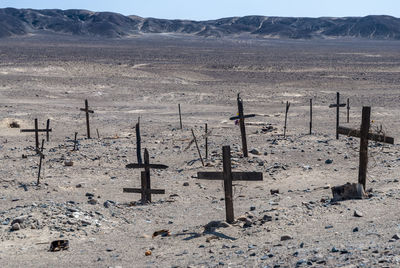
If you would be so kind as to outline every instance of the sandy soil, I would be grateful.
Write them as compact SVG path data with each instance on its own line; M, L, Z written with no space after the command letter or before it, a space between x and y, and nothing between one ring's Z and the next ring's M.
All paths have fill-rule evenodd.
M0 267L307 267L399 267L400 227L399 147L397 139L400 128L399 88L400 72L400 42L342 41L271 41L183 39L176 37L147 36L123 41L48 39L34 37L6 39L0 41L0 239ZM335 101L337 90L345 100L351 98L350 123L345 123L346 110L342 109L342 125L359 128L362 105L372 105L373 128L383 127L385 134L395 138L395 145L384 145L370 142L367 188L372 188L371 199L331 203L331 186L357 181L359 139L342 136L335 140L335 111L327 107ZM196 178L197 172L222 170L221 153L223 145L231 145L233 170L264 172L264 182L234 182L234 198L235 216L246 220L228 226L223 224L225 213L223 183L219 181L203 181ZM153 195L153 204L140 204L140 194L122 193L122 187L140 187L140 170L127 170L124 165L136 162L136 143L134 126L140 115L143 147L148 149L153 163L169 165L167 170L152 170L152 187L166 190L166 195ZM42 128L50 118L53 131L44 151L46 157L40 186L35 186L39 159L33 151L34 135L8 126L12 122L18 122L22 128L32 128L35 117ZM257 117L247 120L248 146L260 153L242 157L240 131L229 118L237 113L236 95L240 91L246 113L257 113ZM195 146L185 150L191 139L191 128L197 135L204 156L204 141L201 137L206 122L212 133L209 140L210 154L205 168L201 166ZM94 112L91 121L93 139L86 139L85 114L79 111L87 97ZM50 241L68 238L70 250L49 253ZM314 135L308 135L309 98L314 100ZM290 101L287 139L282 137L285 101ZM184 130L179 130L178 103L182 106ZM152 237L153 232L167 228L172 235ZM78 132L79 151L72 151L74 132ZM211 221L220 221L220 228L204 228ZM20 230L11 231L13 222L19 222ZM279 189L279 194L271 194L270 189ZM73 161L73 166L65 166L65 161ZM274 131L262 131L271 125ZM355 210L363 215L355 218Z

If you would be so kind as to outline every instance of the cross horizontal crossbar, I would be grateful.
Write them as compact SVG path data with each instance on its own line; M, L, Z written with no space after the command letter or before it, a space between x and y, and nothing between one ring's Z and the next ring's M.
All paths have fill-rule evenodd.
M257 115L255 114L247 114L249 115L244 115L243 118L249 118L254 117ZM230 117L229 120L236 120L240 119L240 116L233 116L235 117Z
M135 163L133 164L128 164L127 163L126 168L133 169L147 168L158 169L167 169L168 167L168 166L160 164L151 164L145 165L147 164L141 164Z
M165 194L165 190L161 189L147 189L131 188L123 188L123 192L128 193L143 193L160 194Z
M35 131L40 132L52 132L52 129L36 129L38 130L32 129L21 129L20 132L37 132Z
M375 133L368 133L368 140L369 140L386 143L390 144L394 144L394 138ZM338 131L339 134L356 137L360 138L361 137L361 133L360 130L353 129L339 126Z
M235 181L262 181L263 179L263 173L261 172L232 172L232 180ZM198 179L211 180L224 180L222 172L198 172Z
M336 108L337 106L337 104L331 104L330 103L329 108ZM346 105L347 104L343 103L338 106L340 107L346 107Z
M94 113L94 111L92 110L87 110L84 108L80 108L81 111L84 111L90 113Z

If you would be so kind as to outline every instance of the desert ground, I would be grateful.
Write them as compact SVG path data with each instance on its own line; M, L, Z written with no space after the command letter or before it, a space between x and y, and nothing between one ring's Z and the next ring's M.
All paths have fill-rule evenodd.
M400 43L387 41L345 40L323 40L305 41L185 38L171 35L146 35L124 40L79 39L66 37L40 36L19 37L0 40L0 267L400 267L400 156L398 139L400 132ZM360 128L362 106L372 106L372 131L381 127L385 134L395 138L395 146L370 142L367 187L370 191L367 199L332 202L331 186L357 182L360 139L341 135L338 141L335 137L336 111L327 107L336 101L336 92L340 92L343 102L350 98L350 122L346 123L346 108L341 108L341 126ZM236 223L226 225L223 181L197 180L197 171L222 171L222 148L225 144L231 146L233 171L261 171L265 180L257 182L234 181L234 204ZM135 125L140 116L142 147L148 149L151 163L167 164L168 170L151 170L152 188L166 190L166 195L152 195L152 204L141 204L139 194L123 193L123 187L140 187L140 169L125 169L125 164L137 162ZM35 117L43 129L48 118L51 122L50 141L45 143L41 183L36 185L39 157L34 150L34 133L21 133L20 129L33 128ZM228 118L237 114L236 95L241 92L245 114L254 113L258 116L246 120L247 140L250 153L248 158L242 157L240 129ZM193 144L188 148L194 130L202 153L205 158L204 133L205 122L211 132L208 139L209 155L204 168ZM95 113L90 115L92 139L87 139L84 106L85 98ZM69 249L56 252L49 251L51 241L68 239ZM286 100L291 103L288 118L287 138L282 137ZM309 135L309 98L313 99L313 134ZM73 151L74 132L78 132L79 150ZM169 236L153 236L153 232L169 229ZM178 104L181 104L183 129L179 127ZM10 128L12 122L18 123L21 128Z

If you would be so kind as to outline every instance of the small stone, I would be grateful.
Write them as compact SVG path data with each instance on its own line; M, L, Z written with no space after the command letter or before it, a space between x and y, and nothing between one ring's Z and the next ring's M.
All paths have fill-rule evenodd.
M256 207L255 206L251 206L250 209L250 211L255 211L256 209Z
M330 229L334 227L332 225L328 225L324 227L326 228L324 229Z
M65 161L64 164L65 166L69 167L73 166L74 162L73 164L73 161Z
M271 195L275 194L279 194L279 189L271 189L270 191Z
M93 199L88 200L88 204L95 205L97 204L97 200L92 198Z
M78 184L74 187L78 188L82 188L82 184Z
M359 230L358 226L357 228L356 226L353 230L353 232L358 232Z
M292 237L288 235L284 235L283 237L282 235L280 241L285 241L293 239Z
M333 160L331 159L327 159L325 162L325 164L332 164L333 162Z
M189 182L185 182L184 181L183 186L189 186Z
M396 234L392 236L392 239L399 240L400 238L399 234Z
M263 221L268 222L272 221L272 216L268 215L264 215L263 217Z
M254 148L251 150L250 149L250 153L256 155L260 155L260 154L259 150L258 150Z
M334 246L331 250L331 252L335 253L340 251L335 247Z
M354 217L363 217L363 213L359 212L361 211L355 210L354 213Z
M14 223L13 225L12 223L11 230L12 231L17 231L21 229L20 224L18 223Z

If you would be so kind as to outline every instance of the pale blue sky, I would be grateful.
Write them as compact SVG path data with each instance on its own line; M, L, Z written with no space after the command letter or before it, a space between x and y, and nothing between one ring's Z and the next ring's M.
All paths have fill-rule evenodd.
M150 17L174 19L193 19L198 20L213 19L225 17L251 15L312 17L331 16L339 17L348 16L383 15L391 15L396 17L400 17L400 0L247 0L243 1L235 0L199 0L195 1L185 0L0 0L0 8L8 7L23 8L46 9L54 8L63 9L86 9L94 11L109 11L121 13L125 15L136 15L144 17Z

